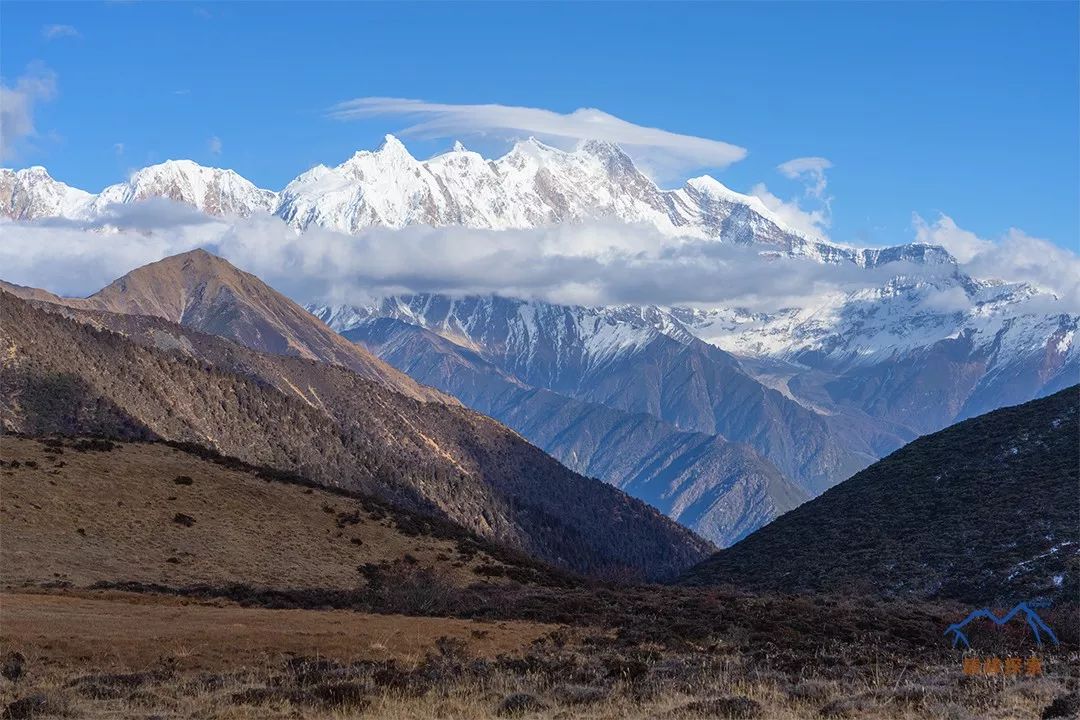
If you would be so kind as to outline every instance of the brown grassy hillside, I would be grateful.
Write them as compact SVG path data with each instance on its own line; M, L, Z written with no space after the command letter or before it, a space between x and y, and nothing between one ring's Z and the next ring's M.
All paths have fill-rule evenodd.
M28 433L100 434L113 437L196 442L248 462L300 473L324 484L357 489L419 511L440 515L486 537L567 568L585 572L664 576L692 564L708 551L708 545L651 508L598 481L577 476L500 424L459 406L422 402L397 394L342 367L298 358L264 354L159 319L103 313L91 314L95 324L115 323L126 335L100 331L4 294L0 294L2 361L0 404L7 429Z
M160 443L121 443L59 438L34 439L0 436L0 502L2 586L9 589L47 585L84 588L97 584L130 582L178 587L202 584L351 591L368 586L378 572L418 586L426 581L433 595L445 585L462 587L513 576L525 581L565 582L561 575L547 567L496 548L453 525L396 510L374 499L305 485L300 479L255 470L227 460L215 461Z
M941 629L968 611L964 606L882 601L856 597L749 595L711 588L609 586L581 583L501 551L457 529L272 471L252 469L237 461L156 443L0 436L0 714L6 717L339 720L343 718L544 718L550 720L752 718L1010 719L1038 717L1043 708L1070 703L1078 637L1074 617L1054 610L1045 615L1063 642L1039 652L1044 673L1036 677L968 677ZM1008 652L1031 653L1030 640L1022 642ZM1006 651L980 645L981 653Z
M167 258L136 269L87 298L62 298L38 289L0 283L3 289L25 299L42 300L81 309L156 317L204 332L225 337L258 351L321 361L346 367L364 378L376 381L400 393L422 400L456 403L453 399L433 389L419 384L362 348L345 340L297 304L275 291L256 277L203 250L199 249Z

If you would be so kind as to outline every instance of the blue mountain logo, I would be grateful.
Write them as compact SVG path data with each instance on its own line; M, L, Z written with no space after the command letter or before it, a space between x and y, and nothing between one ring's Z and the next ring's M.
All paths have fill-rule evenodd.
M952 646L956 648L961 641L966 649L971 647L969 639L963 630L968 624L977 619L988 619L998 626L1004 626L1021 613L1025 615L1026 622L1031 629L1037 645L1042 649L1044 633L1055 645L1059 645L1058 639L1053 631L1031 606L1027 603L1021 602L1004 615L999 617L990 608L983 608L973 611L962 621L951 625L945 630L945 635L953 634Z

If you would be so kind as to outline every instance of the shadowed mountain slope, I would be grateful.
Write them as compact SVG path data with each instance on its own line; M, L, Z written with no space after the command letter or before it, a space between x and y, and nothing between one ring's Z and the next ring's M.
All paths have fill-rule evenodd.
M648 414L622 412L597 403L584 402L543 388L533 388L504 372L478 354L419 326L386 317L374 318L344 332L345 337L362 343L377 355L416 379L457 397L468 406L507 424L575 471L600 478L645 501L719 545L727 546L807 499L806 493L786 479L773 465L744 444L730 442L721 436L679 429Z
M1079 385L1045 398L982 415L919 439L692 569L683 579L690 584L733 584L749 588L799 592L858 591L913 598L953 598L966 601L1013 603L1042 595L1077 598L1080 560L1080 445Z
M809 409L752 378L735 357L684 332L675 336L677 328L661 328L666 316L631 307L597 308L559 305L494 296L449 297L440 295L412 295L387 298L365 307L311 307L313 311L342 333L374 318L389 317L424 328L466 348L525 385L549 390L585 403L603 405L623 413L646 414L680 430L715 435L747 445L810 495L817 494L875 460L874 445L861 433L838 433L830 417ZM442 387L432 376L423 381Z

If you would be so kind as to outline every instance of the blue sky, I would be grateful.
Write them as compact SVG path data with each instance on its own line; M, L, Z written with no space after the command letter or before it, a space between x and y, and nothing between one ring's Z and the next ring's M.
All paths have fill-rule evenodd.
M846 242L884 244L911 240L913 211L930 220L943 212L982 237L998 237L1012 226L1075 250L1080 190L1078 3L618 4L351 4L26 3L4 2L0 36L0 68L6 88L18 90L20 78L56 77L54 92L40 91L31 109L34 134L20 138L5 165L43 164L59 179L94 192L146 164L180 156L236 170L261 186L276 189L318 161L333 165L415 120L389 115L345 121L327 117L331 105L360 97L414 98L445 104L499 104L567 112L594 107L627 122L746 148L746 158L722 168L679 168L682 175L708 172L743 193L763 183L775 196L821 209L831 197L831 238ZM776 168L785 161L808 156L828 158L827 185L816 197ZM505 150L505 132L480 136L462 133L467 144L488 154ZM420 158L448 147L453 138L405 139Z

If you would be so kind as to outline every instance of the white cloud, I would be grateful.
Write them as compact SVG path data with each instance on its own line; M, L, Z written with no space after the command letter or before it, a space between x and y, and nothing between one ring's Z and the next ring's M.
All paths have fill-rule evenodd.
M42 33L43 37L50 40L67 37L81 37L79 32L74 26L63 24L52 24L42 27Z
M491 293L579 304L654 304L737 305L769 310L805 303L823 294L874 287L907 268L901 262L880 270L863 270L852 264L821 264L809 260L760 255L761 248L667 237L651 226L610 223L568 224L532 230L484 231L461 228L409 227L401 230L374 228L355 236L314 228L300 234L274 216L262 215L238 221L214 219L167 200L114 206L109 216L91 224L60 220L5 224L0 260L3 279L67 294L86 295L141 264L196 247L207 247L299 301L362 302L373 295L408 292L439 292L457 295Z
M1080 256L1046 240L1033 237L1016 228L1010 228L1001 239L982 252L977 254L962 267L972 274L981 277L993 277L1016 282L1027 282L1039 287L1053 291L1071 307L1080 307Z
M751 188L750 194L760 199L771 212L786 226L808 237L828 240L827 230L831 222L831 217L827 207L806 210L802 208L797 198L787 202L769 191L765 183L759 183Z
M928 244L940 245L950 252L960 263L970 262L976 255L989 249L993 245L990 241L979 238L975 233L958 227L951 217L941 214L933 224L928 223L917 213L913 213L913 223L916 233L916 242Z
M751 194L757 197L783 222L789 227L811 238L828 240L828 229L831 224L831 197L826 195L827 181L825 171L833 166L828 159L821 157L800 157L785 162L777 166L777 170L787 178L802 181L805 185L804 195L815 207L805 209L799 199L784 200L772 193L764 183L758 183L751 190Z
M534 136L556 145L591 139L617 143L646 168L663 178L673 178L691 170L706 168L723 168L747 156L746 149L725 142L637 125L597 109L583 108L565 114L543 109L492 104L475 105L430 103L416 99L364 97L337 104L328 111L331 117L343 120L389 115L409 118L414 123L401 130L401 134L424 138L444 138L475 134L484 134L509 139Z
M200 234L196 226L164 232L151 233L134 230L115 232L87 229L67 222L30 224L3 222L0 226L0 268L0 278L18 284L51 289L68 296L86 296L134 268L178 252L192 249L213 239L212 233Z
M973 303L964 288L956 286L939 289L928 289L919 303L920 309L938 314L942 313L949 314L957 312L965 312L971 309Z
M760 253L768 248L665 236L651 226L598 221L525 230L490 231L453 227L373 228L354 236L317 228L299 233L275 216L263 214L239 221L209 217L188 206L159 198L132 204L111 206L102 218L89 222L56 219L0 224L0 275L6 280L66 294L85 295L142 264L197 247L207 247L299 301L363 302L373 295L409 292L436 292L452 294L498 294L578 304L685 304L701 306L740 306L767 311L820 304L822 297L880 287L892 278L917 270L903 261L868 270L849 263L830 264ZM977 277L1029 282L1057 293L1062 302L1046 303L1046 312L1080 311L1080 259L1073 253L1013 229L995 242L969 236L945 215L930 224L916 216L916 238L927 243L959 237L974 248L960 268ZM940 289L925 296L924 309L937 313L969 310L970 298L952 279L955 265L919 265L918 276Z
M208 150L214 155L221 155L223 148L223 144L220 138L215 135L208 140Z
M974 277L999 279L1011 282L1025 282L1054 293L1068 306L1074 308L1080 307L1080 256L1047 240L1033 237L1019 229L1011 228L1001 237L995 240L986 239L958 226L953 218L941 213L933 223L929 223L916 213L912 216L917 242L942 245L960 262L961 269Z
M832 167L831 161L822 157L800 157L785 162L779 165L777 169L786 177L790 179L801 179L807 181L806 191L809 196L823 199L827 185L826 170Z
M56 74L41 63L34 63L29 66L24 74L17 79L14 85L8 86L5 81L0 81L0 159L5 161L14 157L24 141L37 135L34 119L35 106L39 103L49 101L56 96Z

